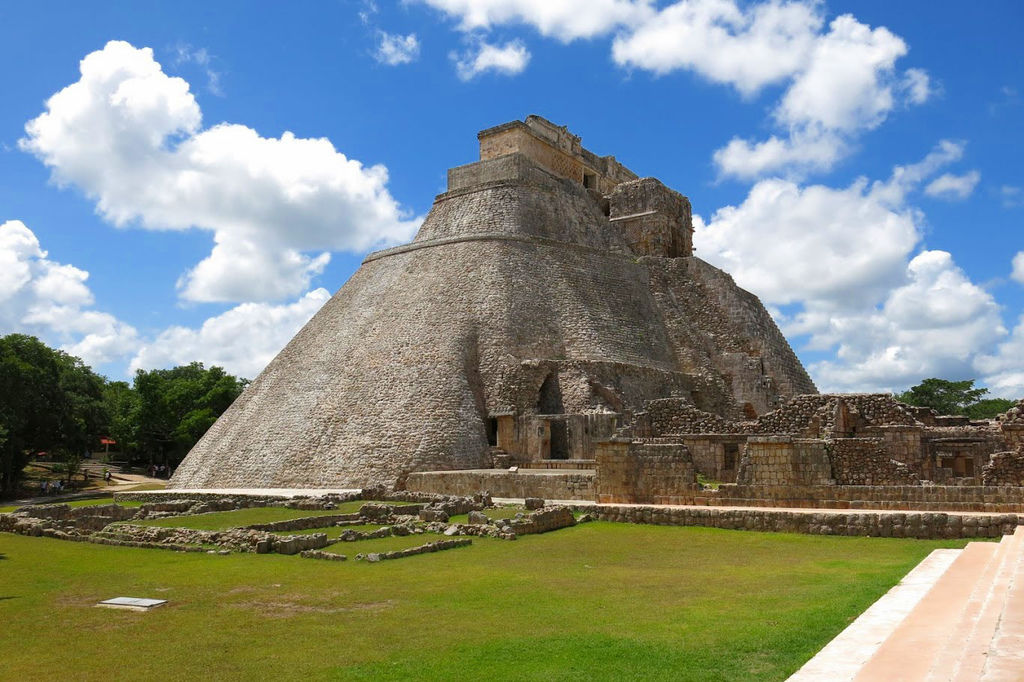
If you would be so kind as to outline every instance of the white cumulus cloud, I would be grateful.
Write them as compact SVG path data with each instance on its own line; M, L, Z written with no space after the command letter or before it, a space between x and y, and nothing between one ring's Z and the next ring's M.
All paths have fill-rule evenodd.
M451 57L455 63L457 73L460 79L467 81L487 72L493 72L505 75L516 75L525 69L530 59L530 54L526 47L519 41L512 41L499 46L480 41L463 53L452 53Z
M130 363L130 370L164 368L197 361L223 367L230 373L253 379L331 296L323 287L307 293L294 302L289 304L245 303L208 319L198 329L174 325L160 333L155 339L142 345Z
M419 0L425 4L433 7L458 20L460 30L470 32L482 29L487 30L495 26L511 24L522 24L531 26L543 35L553 37L566 42L580 38L590 38L608 33L620 26L634 24L653 14L651 0Z
M731 0L689 0L675 3L654 14L615 39L612 48L613 59L620 65L645 69L659 74L681 69L692 70L715 82L732 85L745 95L753 94L765 86L788 78L806 63L823 21L814 3L780 2L761 3L744 8Z
M133 353L140 344L136 328L122 322L112 315L93 309L94 296L86 284L89 273L76 267L50 260L33 232L22 221L10 220L0 225L0 334L19 332L35 335L92 365L105 364Z
M408 218L387 189L388 171L383 165L366 166L336 150L328 139L300 139L287 131L278 138L266 138L246 126L224 123L203 129L200 109L185 80L166 75L149 48L136 48L125 42L113 41L81 60L81 79L53 95L46 103L46 111L26 124L27 135L19 144L50 167L55 183L77 187L94 200L102 217L119 226L136 225L153 230L183 230L196 227L212 232L216 245L212 254L184 275L180 283L183 298L196 301L272 300L295 296L307 289L311 278L322 270L332 249L358 251L408 240L419 222ZM244 271L245 262L256 268Z
M1024 364L1021 360L1024 356L1024 314L1018 320L1010 336L991 353L980 355L975 362L975 366L982 375L982 381L990 390L994 396L1015 399L1024 398Z
M961 175L946 173L931 181L925 188L925 194L933 197L951 200L960 200L965 199L971 195L980 180L980 172L973 170Z
M378 47L374 54L375 59L380 63L393 66L410 63L418 59L420 52L420 44L414 32L407 35L391 34L380 30Z
M943 140L920 162L896 167L887 181L858 180L845 188L798 184L789 180L767 179L754 184L743 204L721 208L707 222L695 215L695 243L698 255L730 273L739 285L755 293L777 312L787 305L787 314L775 314L786 333L792 337L806 337L806 349L833 352L835 358L808 367L821 390L891 390L904 388L928 376L971 377L975 359L1005 336L998 306L990 294L969 280L946 251L920 251L923 215L907 203L906 196L943 167L962 158L963 144Z
M1012 261L1012 267L1011 278L1024 285L1024 251L1019 251L1014 257Z

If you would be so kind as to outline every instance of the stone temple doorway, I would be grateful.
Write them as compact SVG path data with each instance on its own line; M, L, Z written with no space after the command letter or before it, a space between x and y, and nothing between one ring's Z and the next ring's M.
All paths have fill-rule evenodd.
M552 420L550 423L550 446L549 459L570 459L570 454L567 424L565 420Z

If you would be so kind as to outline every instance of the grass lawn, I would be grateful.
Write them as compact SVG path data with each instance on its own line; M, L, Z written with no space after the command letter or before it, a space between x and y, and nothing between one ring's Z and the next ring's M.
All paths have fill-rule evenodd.
M934 548L963 546L964 541L929 541L778 534L596 522L512 542L476 539L471 547L376 564L309 560L294 556L234 554L223 556L113 547L0 534L0 612L6 636L0 639L0 679L146 680L151 679L263 679L724 680L783 680ZM162 597L171 603L148 614L93 608L94 603L113 596ZM337 550L352 556L369 545L361 541Z
M71 507L80 507L111 504L115 502L112 496L69 501L62 501L56 500L42 504L66 504ZM139 501L125 501L117 503L121 506L126 507L140 507L143 503ZM14 511L24 505L9 505L5 506L0 506L0 513L4 513Z
M361 501L351 501L338 504L338 509L328 510L302 510L283 507L255 507L222 512L216 512L191 516L178 516L135 522L141 525L188 528L202 530L221 530L255 524L268 523L297 518L357 512L365 502Z

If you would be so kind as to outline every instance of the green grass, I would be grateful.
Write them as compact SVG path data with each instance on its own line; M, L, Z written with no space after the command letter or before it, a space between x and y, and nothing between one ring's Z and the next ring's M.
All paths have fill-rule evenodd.
M337 510L302 510L283 507L255 507L222 512L215 512L190 516L177 516L137 522L140 525L187 528L201 530L221 530L255 524L261 524L306 517L356 512L364 502L358 501L340 503Z
M351 560L364 543L345 545L346 563L319 561L292 556L236 554L220 556L113 547L0 534L0 613L7 636L0 638L0 679L148 680L153 679L257 679L722 680L783 680L934 548L963 546L964 542L775 534L596 522L512 542L476 539L471 547L371 565ZM116 596L165 597L170 603L148 614L92 608L97 601Z
M80 507L110 504L114 503L113 497L101 497L99 498L94 498L62 502L56 500L52 502L45 502L41 504L66 504L71 507ZM126 501L117 503L121 506L126 507L139 507L144 503L137 501ZM0 507L0 513L4 513L13 511L24 505L9 505Z

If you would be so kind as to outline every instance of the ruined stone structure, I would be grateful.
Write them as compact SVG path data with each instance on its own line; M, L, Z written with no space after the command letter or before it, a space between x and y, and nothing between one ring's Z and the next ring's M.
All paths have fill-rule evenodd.
M817 390L757 297L738 288L727 274L693 256L690 201L653 178L641 178L609 156L600 157L581 147L579 137L537 116L480 132L480 161L448 171L448 190L439 196L412 243L370 254L356 273L280 353L194 448L171 480L174 487L339 487L402 483L411 472L483 468L493 464L555 467L567 459L577 468L594 467L602 445L646 411L657 412L657 400L671 400L681 414L699 414L714 426L759 417L798 395ZM620 464L621 479L666 495L644 481L652 475L691 481L694 469L685 446L646 444L641 465ZM737 466L741 437L711 442L697 463L725 446L720 472Z

